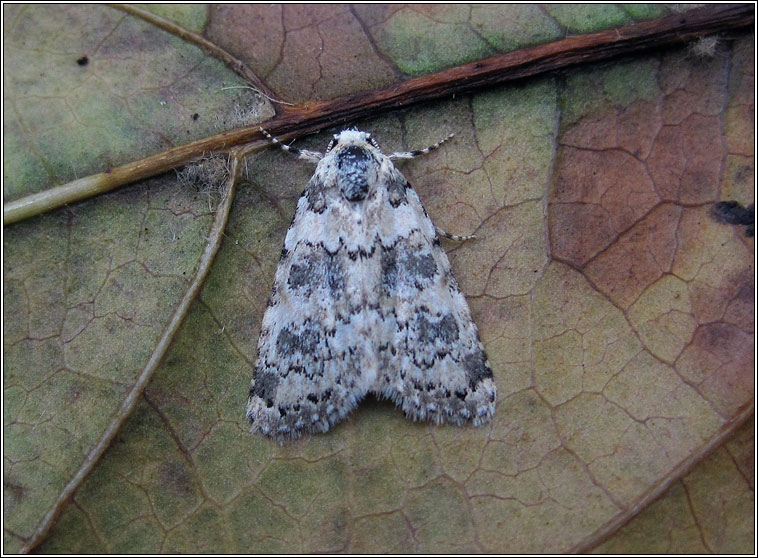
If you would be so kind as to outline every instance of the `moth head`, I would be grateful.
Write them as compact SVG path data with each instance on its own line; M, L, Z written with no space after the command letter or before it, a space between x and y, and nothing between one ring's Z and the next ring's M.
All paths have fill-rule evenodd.
M371 146L377 150L381 150L378 143L369 132L360 131L355 129L347 129L349 130L344 130L338 134L334 134L326 149L326 154L333 150L333 149L350 145L358 145L364 147Z

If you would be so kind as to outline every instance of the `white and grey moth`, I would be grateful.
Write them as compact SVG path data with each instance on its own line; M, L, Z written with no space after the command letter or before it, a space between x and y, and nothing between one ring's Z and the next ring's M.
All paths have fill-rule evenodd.
M285 146L264 131L270 140L318 166L300 198L285 240L258 342L258 355L245 412L253 431L280 440L298 437L304 433L325 432L355 407L369 392L391 400L411 419L461 425L469 421L478 426L487 422L495 412L496 388L485 351L465 300L451 272L449 261L440 244L438 233L448 235L434 226L412 187L393 164L392 159L408 159L437 148L442 142L420 151L384 154L369 133L348 129L334 136L324 154Z

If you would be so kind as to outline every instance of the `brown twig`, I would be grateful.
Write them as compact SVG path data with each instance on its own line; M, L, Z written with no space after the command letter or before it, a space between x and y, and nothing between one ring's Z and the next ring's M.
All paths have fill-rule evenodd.
M750 26L755 21L753 4L710 5L683 13L596 33L576 36L526 49L516 51L394 84L390 86L326 101L309 103L296 107L283 107L278 117L265 123L266 129L274 135L299 134L370 116L379 112L429 101L584 63L601 61L620 56L687 42L699 37ZM258 125L240 128L172 149L156 155L8 203L4 206L4 223L9 224L60 206L152 176L182 165L206 152L223 150L261 138Z

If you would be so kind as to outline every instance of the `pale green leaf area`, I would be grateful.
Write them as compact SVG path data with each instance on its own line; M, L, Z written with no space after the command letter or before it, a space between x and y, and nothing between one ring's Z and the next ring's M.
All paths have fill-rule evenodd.
M535 5L516 4L502 5L480 4L472 6L470 19L472 27L494 47L499 51L506 52L534 44L539 44L562 38L563 31L558 24L542 7Z
M244 414L260 328L283 240L313 166L277 149L262 151L246 160L222 246L200 294L136 408L37 551L44 553L560 553L594 548L605 528L619 520L632 530L598 548L609 552L752 552L754 535L745 516L753 498L752 435L742 432L673 486L674 500L653 504L642 534L630 516L648 495L664 486L683 462L702 459L703 448L753 403L753 244L741 228L714 222L707 210L724 193L752 201L752 128L741 123L752 104L753 38L746 35L706 60L692 57L686 47L552 74L328 128L295 141L295 146L323 151L332 134L347 125L370 131L387 152L425 147L452 133L456 137L422 158L397 163L437 225L454 234L477 235L464 243L441 240L485 344L498 387L497 413L481 428L414 424L390 403L370 396L329 432L281 444L250 434ZM9 227L4 232L4 325L5 551L18 551L128 391L185 289L207 240L216 196L180 185L170 174ZM253 44L275 34L256 22L276 11L284 38L324 45L324 68L346 51L330 51L339 34L319 34L352 17L347 27L399 74L433 71L509 48L508 36L527 43L550 40L581 20L595 28L656 14L655 9L566 6L560 16L529 6L368 6L346 7L233 5L211 10L204 28L229 31L230 44ZM144 145L124 132L124 153L134 158L161 149L148 133L181 136L174 105L161 105L146 75L127 105L146 135ZM196 69L214 64L192 46L164 38L144 65L162 67L199 100L221 102ZM123 32L123 44L151 43L161 32L100 6L69 8L81 20L109 23L109 37ZM317 91L322 79L290 70L304 60L258 60L277 76L290 75L295 93ZM330 67L332 91L351 91L360 80L354 59L339 76L340 63ZM47 141L84 141L52 115ZM5 169L50 181L47 167L13 163ZM43 140L13 138L18 153ZM170 61L172 52L193 68L180 73ZM118 74L98 83L127 83ZM103 160L81 156L94 170ZM169 75L155 76L158 91ZM20 119L5 134L17 136Z
M570 33L589 33L622 25L631 21L631 17L620 6L613 4L549 4L545 8L556 20L562 26ZM652 13L647 17L655 17Z
M7 540L8 531L22 535L35 526L103 431L149 357L167 321L187 285L202 250L212 218L205 199L196 196L194 201L181 192L173 179L150 181L148 189L132 188L24 222L4 231L5 332L4 339L4 449L6 490L4 505L7 544L18 544L17 539ZM177 195L184 211L177 211Z
M619 6L636 20L641 20L666 16L670 11L675 11L675 7L671 7L670 5L658 4L628 4L624 3Z
M666 15L666 7L651 5L628 5L621 7L611 4L556 4L542 6L525 4L503 5L388 6L378 9L357 6L356 12L371 32L377 47L405 73L411 75L421 75L496 54L563 38L568 33L584 33L601 30L631 22Z
M377 35L378 42L384 46L387 53L404 73L412 75L426 74L442 67L448 67L493 55L495 51L487 42L476 34L467 23L451 23L435 21L423 15L409 9L396 12L381 28Z
M204 4L142 4L140 7L162 17L170 20L188 30L196 32L201 32L207 23L208 17L208 6Z
M614 64L607 67L599 67L583 68L571 73L566 80L567 94L562 97L562 125L566 127L580 120L602 112L598 109L608 110L612 108L625 109L638 100L646 100L653 101L659 97L661 92L657 77L659 66L656 61L644 60L646 61L630 61L624 64Z
M229 126L235 105L243 107L257 121L271 112L244 89L222 89L245 84L241 78L197 47L136 18L104 6L79 7L75 6L16 5L4 7L6 27L4 65L14 71L6 73L4 95L6 148L4 155L4 199L9 200L112 167L209 135Z
M188 285L206 242L216 197L182 189L173 174L21 223L4 231L4 457L6 550L12 551L31 533L112 419L153 350L160 335ZM241 114L238 103L249 103L249 94L222 90L221 86L243 83L238 76L199 49L120 12L100 6L15 6L4 6L5 26L5 198L11 199L123 163L220 131ZM268 110L253 104L244 108L249 119Z

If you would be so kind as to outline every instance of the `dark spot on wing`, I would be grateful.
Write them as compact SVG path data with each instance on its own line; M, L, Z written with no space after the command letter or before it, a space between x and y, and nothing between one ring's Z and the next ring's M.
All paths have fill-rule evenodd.
M464 358L463 365L469 377L469 386L472 390L484 379L493 377L492 371L488 365L483 351L478 351L469 355Z
M423 313L418 320L418 338L420 343L425 344L434 344L438 339L445 345L453 343L458 340L459 336L458 326L455 319L451 314L447 314L438 320L429 320Z
M306 256L291 265L288 280L289 288L300 291L305 296L310 296L315 290L326 288L333 299L339 298L343 293L345 286L345 279L340 258L333 256L326 252L306 254Z
M326 200L324 192L324 185L322 181L314 175L309 181L303 193L307 200L309 209L314 212L320 214L326 209Z
M407 202L406 191L408 184L402 176L390 179L387 187L388 189L388 199L393 208L396 208L402 204Z
M438 267L433 255L429 252L418 253L418 247L409 247L403 242L394 247L384 248L381 261L382 271L382 285L384 289L390 291L395 289L402 284L421 289L429 285L438 272Z
M383 250L381 257L382 279L382 285L385 290L389 290L394 289L396 285L398 272L397 267L397 257L396 250L393 248Z
M419 254L421 255L409 253L407 254L405 266L409 275L427 279L433 277L437 271L437 265L431 253Z
M250 389L249 396L252 397L254 396L263 399L268 399L273 397L276 391L277 386L279 382L279 377L275 374L274 374L256 369L254 376L254 382Z
M295 333L287 327L282 328L279 333L276 343L278 353L282 356L290 356L297 353L304 354L309 354L315 351L320 341L320 330L308 319Z

